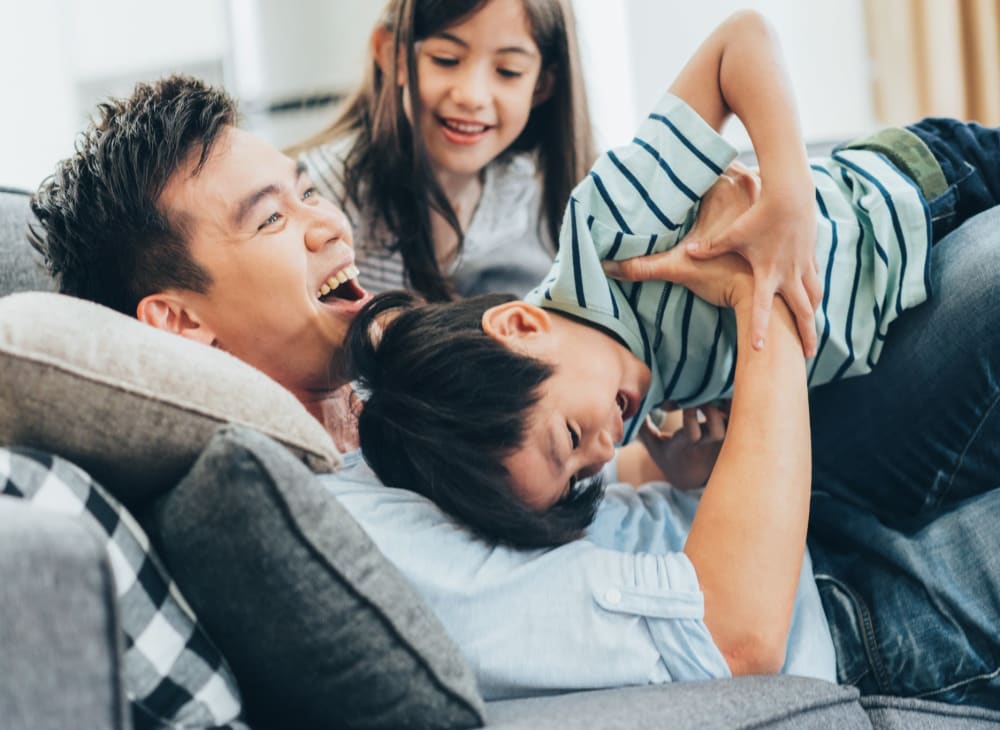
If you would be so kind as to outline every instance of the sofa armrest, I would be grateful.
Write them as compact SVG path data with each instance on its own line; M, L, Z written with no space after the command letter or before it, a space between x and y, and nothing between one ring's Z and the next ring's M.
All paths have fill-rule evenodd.
M129 728L121 682L120 652L114 582L103 542L77 519L36 508L15 498L0 497L0 692L0 715L7 730L60 730L71 727Z

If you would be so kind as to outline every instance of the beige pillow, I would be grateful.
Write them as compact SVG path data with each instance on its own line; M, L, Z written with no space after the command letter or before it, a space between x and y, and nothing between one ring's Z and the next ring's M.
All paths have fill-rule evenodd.
M289 392L261 372L226 353L156 329L97 304L57 294L29 292L0 297L0 445L31 446L63 456L87 470L128 506L138 507L178 481L193 464L219 425L229 423L251 427L282 443L315 472L335 471L341 458L327 432Z

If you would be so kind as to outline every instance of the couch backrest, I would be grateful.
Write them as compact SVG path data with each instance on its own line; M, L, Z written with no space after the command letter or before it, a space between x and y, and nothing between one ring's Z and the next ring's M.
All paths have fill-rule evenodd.
M57 288L45 268L38 253L32 247L27 239L28 225L32 217L29 205L29 193L0 186L0 297L18 291L30 291L34 290L53 291Z

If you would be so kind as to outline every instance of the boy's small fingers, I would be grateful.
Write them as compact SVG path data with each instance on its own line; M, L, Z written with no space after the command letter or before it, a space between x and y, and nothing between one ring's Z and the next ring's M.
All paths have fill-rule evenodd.
M717 257L723 254L739 250L741 246L732 238L724 234L714 238L697 237L693 238L689 237L685 242L685 252L693 258L700 259L708 259Z
M818 268L804 273L803 278L803 284L806 290L811 306L814 312L818 307L822 300L823 291L822 284L818 275Z
M673 281L676 274L676 267L672 262L669 252L662 253L616 261L607 260L602 263L606 275L612 278L629 281L666 280Z
M683 412L683 429L685 434L692 443L698 442L700 440L702 433L701 425L698 418L698 408L686 408Z
M722 439L725 435L725 415L720 409L714 406L711 406L705 409L708 436L714 440Z
M783 292L783 296L789 304L795 318L804 353L807 358L815 355L817 340L814 311L808 296L803 288L798 288L790 292Z

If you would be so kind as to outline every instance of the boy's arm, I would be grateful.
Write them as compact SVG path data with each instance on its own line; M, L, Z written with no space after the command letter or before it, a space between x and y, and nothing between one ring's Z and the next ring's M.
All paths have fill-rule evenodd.
M807 355L815 354L816 340L814 313L822 294L815 259L815 223L813 186L794 100L776 37L762 15L745 10L729 18L711 34L692 57L669 89L718 131L732 113L740 119L748 131L759 162L762 187L760 201L724 231L710 238L688 236L689 253L704 258L735 250L750 262L754 275L754 295L750 343L762 348L774 293L779 292L791 308Z

